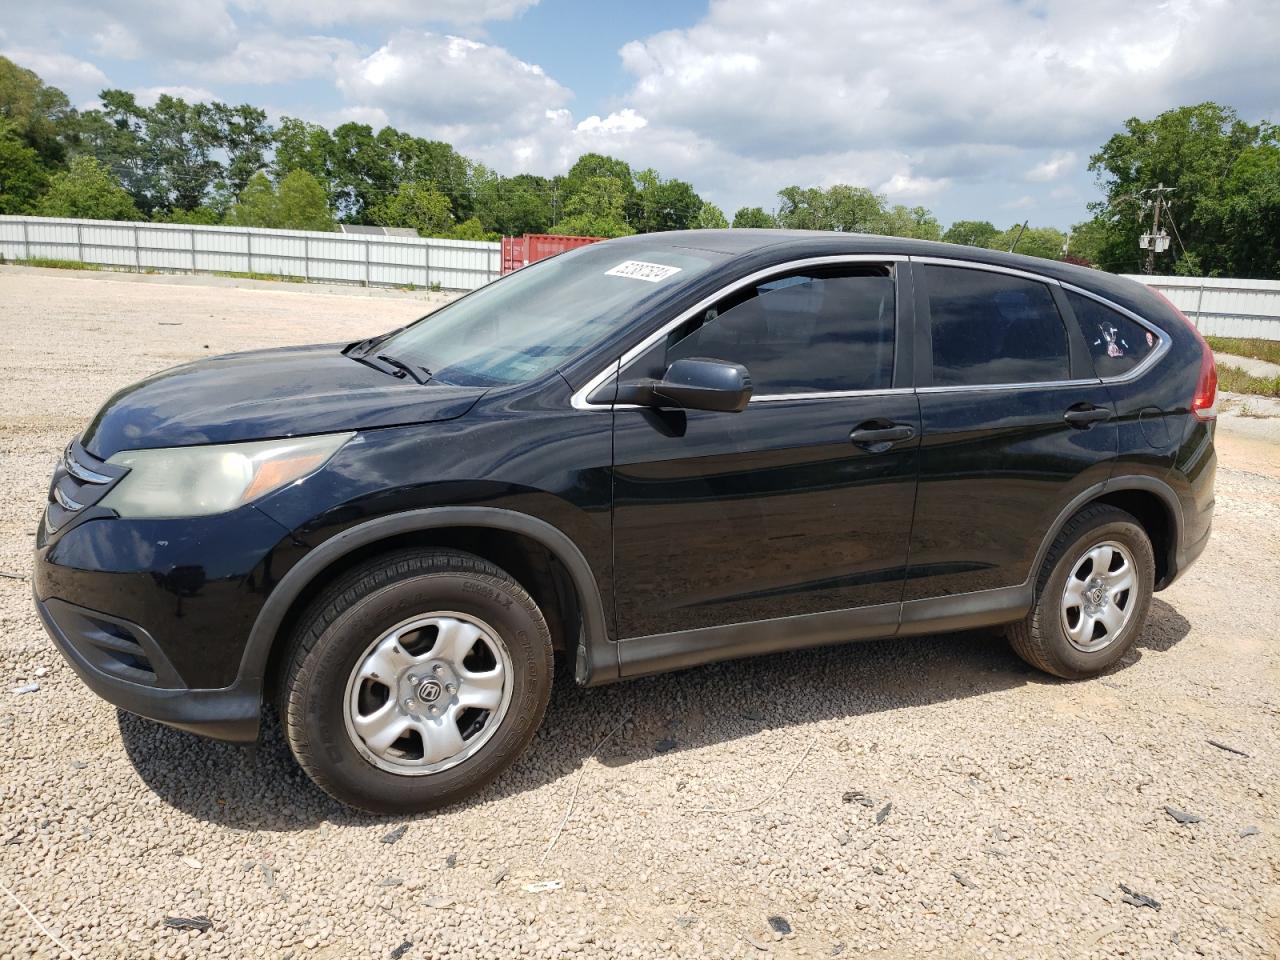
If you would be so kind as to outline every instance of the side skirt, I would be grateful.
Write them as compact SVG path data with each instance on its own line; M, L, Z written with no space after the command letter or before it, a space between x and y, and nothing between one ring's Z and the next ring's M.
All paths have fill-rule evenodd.
M1016 621L1025 615L1032 603L1032 586L1028 584L948 597L858 608L696 629L627 639L618 643L621 679L662 673L719 661L771 653L859 641L962 630Z

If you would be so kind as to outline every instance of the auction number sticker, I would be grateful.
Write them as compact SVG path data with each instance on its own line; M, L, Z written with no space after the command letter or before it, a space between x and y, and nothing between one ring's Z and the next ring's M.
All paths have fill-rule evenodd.
M626 277L655 283L666 279L679 272L682 268L642 261L629 260L621 263L606 272L608 276Z

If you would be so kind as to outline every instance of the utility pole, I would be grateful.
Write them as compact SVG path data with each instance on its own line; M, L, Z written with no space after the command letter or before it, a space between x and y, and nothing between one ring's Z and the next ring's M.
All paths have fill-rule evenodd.
M1168 249L1170 245L1170 237L1160 228L1162 209L1167 205L1166 194L1173 192L1174 188L1165 186L1161 182L1157 187L1142 191L1140 196L1153 198L1146 201L1151 207L1153 214L1151 231L1142 235L1139 240L1140 249L1146 249L1147 255L1144 270L1145 274L1150 275L1154 273L1154 256Z

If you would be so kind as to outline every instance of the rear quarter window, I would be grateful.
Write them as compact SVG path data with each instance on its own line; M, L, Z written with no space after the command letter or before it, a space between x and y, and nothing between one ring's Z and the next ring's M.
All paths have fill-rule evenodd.
M1067 300L1081 329L1092 359L1096 375L1102 378L1111 378L1125 375L1139 364L1158 344L1154 333L1132 319L1090 297L1066 290Z

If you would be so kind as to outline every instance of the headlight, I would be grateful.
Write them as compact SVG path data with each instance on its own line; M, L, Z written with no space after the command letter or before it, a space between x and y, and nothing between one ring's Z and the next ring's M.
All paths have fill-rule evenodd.
M99 503L126 517L185 517L209 515L229 511L316 471L355 435L346 433L268 441L124 451L111 456L106 462L131 469Z

